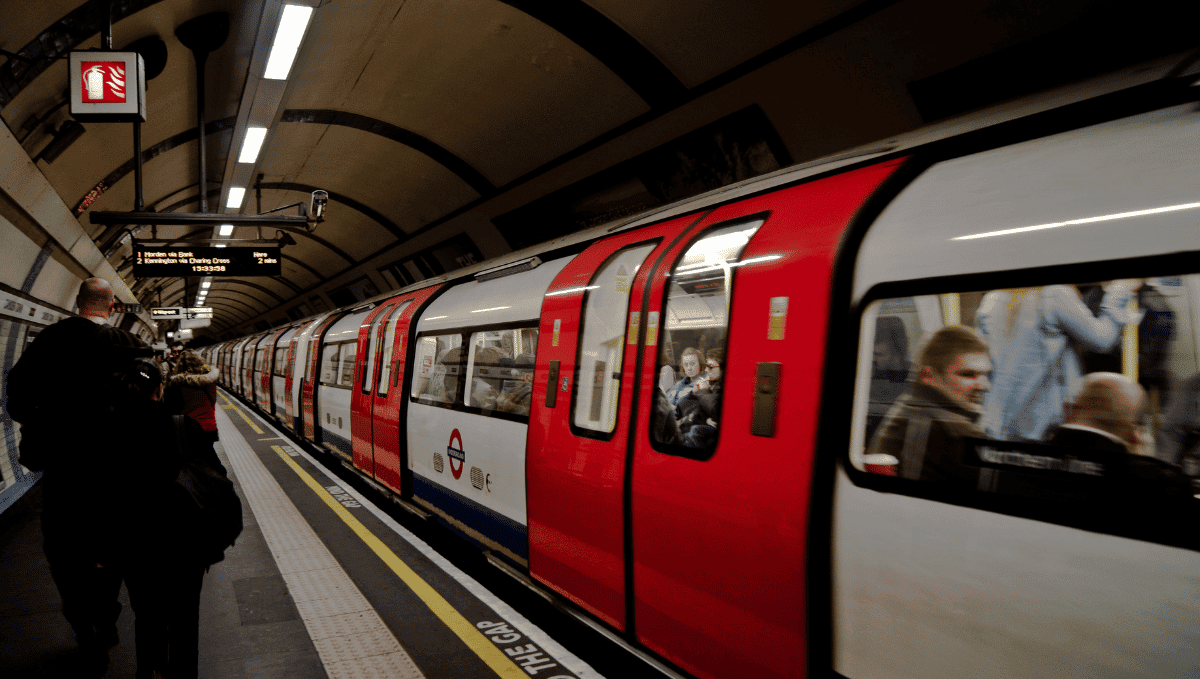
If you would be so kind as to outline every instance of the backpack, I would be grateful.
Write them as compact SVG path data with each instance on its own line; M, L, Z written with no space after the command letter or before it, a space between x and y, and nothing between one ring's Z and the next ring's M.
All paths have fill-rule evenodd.
M243 528L242 505L231 480L199 458L185 454L184 437L184 416L176 414L173 418L178 449L182 463L176 482L190 497L193 511L192 523L197 547L204 563L209 566L224 559L224 550L233 545Z

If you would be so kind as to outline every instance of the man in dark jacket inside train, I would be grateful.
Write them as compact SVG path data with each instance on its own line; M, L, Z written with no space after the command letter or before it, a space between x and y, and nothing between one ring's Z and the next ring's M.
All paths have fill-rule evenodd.
M970 329L959 326L948 326L935 331L925 342L918 360L918 377L909 393L903 395L889 411L868 449L868 454L890 454L899 460L898 475L905 478L951 483L965 488L974 488L978 484L980 469L963 463L965 437L986 437L977 424L989 385L990 361L987 343Z
M107 325L115 302L111 285L101 278L90 278L82 282L77 297L79 316L66 318L42 331L22 354L7 376L7 409L13 420L21 423L20 464L34 471L44 471L42 525L46 558L63 603L63 613L77 636L83 657L102 664L106 658L106 648L117 644L116 622L122 606L117 601L121 576L98 566L103 512L112 489L96 483L111 462L103 452L116 432L108 407L112 396L107 393L111 373L138 356L150 355L151 349L135 335Z

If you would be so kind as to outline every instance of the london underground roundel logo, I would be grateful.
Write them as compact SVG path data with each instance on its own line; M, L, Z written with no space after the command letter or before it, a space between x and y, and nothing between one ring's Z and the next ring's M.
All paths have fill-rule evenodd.
M449 440L449 444L447 448L447 454L450 459L450 465L451 471L455 479L460 479L463 470L465 455L459 430L456 427L452 432Z

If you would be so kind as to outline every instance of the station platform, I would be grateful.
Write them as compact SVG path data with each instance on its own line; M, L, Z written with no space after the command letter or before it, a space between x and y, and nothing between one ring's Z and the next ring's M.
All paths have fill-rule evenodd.
M220 439L217 450L243 500L244 530L236 543L205 577L200 610L199 676L224 679L249 678L486 678L591 679L602 675L437 552L240 403L221 392L217 411ZM74 664L75 637L60 611L61 605L42 552L40 483L0 518L0 674L7 678L76 676L135 677L133 613L123 586L118 646L110 649L107 668L78 667Z

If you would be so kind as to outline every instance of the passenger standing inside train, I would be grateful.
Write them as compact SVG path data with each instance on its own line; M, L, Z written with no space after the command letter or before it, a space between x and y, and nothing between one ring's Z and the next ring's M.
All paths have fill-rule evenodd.
M162 400L164 382L153 361L143 360L126 375L124 392L115 399L115 408L128 431L110 453L121 460L121 468L110 471L101 487L111 488L120 483L138 492L109 494L108 502L114 518L104 537L106 548L100 562L116 568L124 576L135 618L137 679L159 676L174 679L193 679L197 676L199 601L206 568L224 555L203 552L210 547L202 543L199 511L190 495L177 483L182 465L190 461L208 467L223 476L227 474L208 437L197 422L184 416L180 432L169 408Z
M668 389L664 391L668 401L673 406L678 406L679 402L694 391L701 372L701 366L704 362L703 356L697 349L690 347L683 351L680 366L684 376Z
M184 415L199 424L210 442L215 443L218 439L215 412L216 384L219 376L219 370L208 366L196 351L188 349L181 352L176 362L174 372L169 378L165 399L168 407L172 412Z
M959 326L948 326L931 333L919 355L918 376L910 391L901 397L888 413L869 447L868 454L889 454L899 459L898 477L952 483L963 487L975 488L981 471L962 462L966 436L984 438L984 432L977 424L989 386L988 376L992 369L987 343L972 330Z
M8 374L8 413L21 424L21 463L33 471L44 471L42 522L45 554L63 605L63 614L75 632L80 648L81 674L103 669L107 661L107 648L118 644L116 623L122 607L117 600L122 576L113 569L98 567L102 532L108 528L106 512L113 489L95 482L113 463L102 453L108 440L125 429L111 411L110 373L137 355L148 356L153 352L136 336L107 324L115 302L111 285L101 278L90 278L82 282L76 299L80 316L67 318L40 332Z
M1065 285L994 291L986 294L977 313L978 329L990 345L995 372L985 405L982 426L993 437L1010 441L1039 441L1052 426L1062 422L1065 407L1079 390L1082 375L1078 357L1071 345L1074 341L1096 352L1109 352L1120 343L1123 326L1139 324L1142 314L1127 307L1141 281L1121 280L1107 284L1099 318L1091 313L1074 287Z

